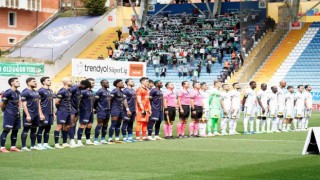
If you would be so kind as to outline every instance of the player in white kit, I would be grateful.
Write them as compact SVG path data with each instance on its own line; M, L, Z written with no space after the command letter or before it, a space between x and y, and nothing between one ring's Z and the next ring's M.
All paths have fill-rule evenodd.
M245 92L244 97L242 102L242 106L244 111L244 134L256 134L255 133L253 128L254 126L255 111L256 105L256 94L254 89L256 88L256 83L255 81L251 81L249 84L250 86ZM250 133L248 131L248 123L250 120Z
M261 83L261 88L257 93L257 110L256 129L256 133L264 133L265 131L265 126L267 114L267 110L268 104L267 105L268 98L268 94L266 90L267 90L267 84L263 83L262 85ZM262 125L260 132L260 121Z
M201 92L204 107L204 111L202 119L200 122L199 127L199 135L202 137L206 137L206 127L207 121L209 118L209 95L207 91L208 89L207 83L203 82L199 85L201 86L200 94Z
M221 130L221 135L228 135L228 133L226 131L229 119L230 119L231 115L231 93L229 92L230 88L228 84L222 84L223 92L221 92L221 109L222 113ZM230 131L230 126L229 128L229 133Z
M235 82L237 83L233 83L233 89L234 90L230 91L231 95L231 117L229 121L229 134L233 135L236 134L241 134L236 131L237 123L240 118L240 92L241 88L239 84L239 83Z
M299 85L298 87L298 91L295 94L294 100L295 116L293 121L295 130L298 131L300 131L302 127L302 119L304 118L305 100L305 96L303 94L303 85Z
M272 86L271 88L272 94L271 92L268 96L268 114L267 127L267 131L268 133L275 132L280 132L277 127L277 123L276 118L277 118L278 102L277 92L277 88L276 86ZM272 124L272 128L270 130L270 123Z
M286 91L285 86L286 88L286 82L284 81L280 81L279 86L277 89L278 89L277 97L278 99L278 112L276 120L276 123L278 124L278 128L281 132L282 128L284 115L285 107L285 97Z
M305 109L302 127L302 129L307 130L309 121L311 117L312 111L312 96L311 92L312 88L310 85L306 85L305 88L305 90L303 94L304 94L305 98Z
M287 92L285 96L285 112L284 116L285 118L283 122L283 132L286 132L291 131L291 124L294 117L294 90L293 86L288 86L287 88Z

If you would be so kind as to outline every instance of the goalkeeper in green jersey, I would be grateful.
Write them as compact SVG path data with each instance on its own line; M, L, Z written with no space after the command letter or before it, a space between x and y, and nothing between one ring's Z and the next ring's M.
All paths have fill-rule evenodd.
M219 80L215 80L214 83L214 88L209 91L209 119L207 124L208 130L208 136L211 136L220 135L218 132L218 121L220 117L221 113L221 94L220 90L221 86L221 82ZM212 128L214 133L212 135Z

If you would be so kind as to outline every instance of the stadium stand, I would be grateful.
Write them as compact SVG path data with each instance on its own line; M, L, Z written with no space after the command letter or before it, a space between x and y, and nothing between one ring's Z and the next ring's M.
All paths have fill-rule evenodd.
M285 60L282 64L277 70L270 81L272 83L276 82L280 79L283 79L287 81L287 84L295 86L295 87L300 84L311 84L313 87L313 91L320 91L320 84L318 79L320 74L318 68L320 64L319 61L319 55L320 49L319 51L320 39L320 22L315 22L310 25L307 31L294 48L290 54Z
M278 46L256 73L252 79L260 83L269 82L269 81L272 77L276 69L278 69L282 63L286 59L289 54L299 42L302 37L308 29L309 25L307 24L300 30L294 30L290 31L287 35Z

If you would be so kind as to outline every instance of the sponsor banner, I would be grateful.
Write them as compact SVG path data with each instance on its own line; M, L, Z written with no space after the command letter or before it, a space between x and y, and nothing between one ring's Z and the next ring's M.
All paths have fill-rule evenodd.
M36 63L0 63L0 76L11 76L28 75L32 76L44 74L44 64Z
M141 77L146 76L146 63L140 62L132 62L114 61L110 61L82 59L72 59L72 76L77 77L83 77L102 78L106 78L110 77L115 78L137 78Z

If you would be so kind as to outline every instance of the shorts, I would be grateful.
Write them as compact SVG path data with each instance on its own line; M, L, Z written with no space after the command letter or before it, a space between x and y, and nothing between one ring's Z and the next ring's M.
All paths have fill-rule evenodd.
M42 126L53 125L54 117L54 115L52 114L45 114L44 117L45 115L45 120L41 121L40 119L40 126Z
M237 110L233 110L233 113L231 115L231 119L240 119L240 111L238 108Z
M201 120L202 118L203 113L203 109L202 106L195 106L195 108L196 114L194 115L191 111L191 118L197 120Z
M179 109L179 118L182 119L188 119L190 114L190 106L188 105L182 105L182 108L184 112L183 115L180 111Z
M292 109L287 109L286 108L284 117L288 119L290 119L294 118L294 110Z
M218 118L219 120L221 113L221 109L215 108L211 108L209 111L209 117L212 118Z
M278 106L277 115L278 116L281 118L284 117L285 110L285 106Z
M297 118L304 118L304 109L296 109L295 112L294 117Z
M176 116L176 109L177 108L168 106L167 109L168 109L168 113L169 121L174 121ZM168 119L166 115L165 115L164 119L166 120L164 121L168 121Z
M23 112L23 126L27 127L31 126L32 127L39 127L40 121L40 116L38 115L31 115L31 121L29 122L26 121L26 116Z
M82 124L86 124L93 123L94 119L94 114L92 113L82 113L84 114L80 113L80 119L79 123Z
M122 112L124 113L124 117L123 120L125 121L134 122L137 114L135 113L137 112L131 112L131 116L129 117L127 116L127 112Z
M277 117L277 109L272 109L268 112L268 116L269 118L273 118Z
M306 108L305 111L304 117L309 118L311 118L312 112L312 110L308 111Z
M230 110L231 109L227 110L227 114L225 116L223 109L221 109L221 117L226 118L230 118L231 116L231 112Z
M124 113L123 111L111 111L111 116L114 117L118 117L118 119L123 119L125 114Z
M244 112L244 117L255 118L255 107L245 107Z
M15 129L19 129L21 128L21 124L20 113L19 114L13 115L8 115L4 114L3 121L3 129L8 129L6 130Z
M72 115L76 115L77 116L79 112L79 110L75 109L77 108L71 107L71 113Z
M57 111L57 124L71 124L71 113L65 112Z
M152 111L152 113L150 117L149 116L149 120L154 121L163 121L164 119L164 112L162 111Z
M258 107L257 109L256 107L256 113L257 117L267 117L267 111L264 112L266 113L262 113L262 108Z
M109 120L110 118L110 113L111 115L110 111L98 111L97 114L97 119Z

